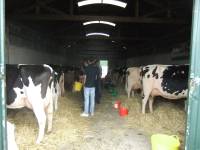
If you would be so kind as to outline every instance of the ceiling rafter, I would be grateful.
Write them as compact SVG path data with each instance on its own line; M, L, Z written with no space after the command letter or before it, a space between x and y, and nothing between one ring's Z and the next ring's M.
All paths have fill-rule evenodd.
M57 36L59 37L54 37L54 39L64 40L68 41L66 40L80 40L89 39L93 39L102 40L100 39L106 40L121 41L125 40L126 41L146 41L150 40L154 41L152 40L157 40L157 38L147 37L146 38L142 37L143 38L139 37L114 37L110 36L109 38L100 36L99 37L97 36L90 37L80 36L69 36L71 37L63 36Z
M182 19L162 18L154 18L136 17L130 17L112 16L99 16L81 15L41 15L43 14L37 15L28 15L19 14L21 15L16 15L8 16L9 18L17 20L30 20L35 21L39 20L54 21L81 21L98 20L104 20L113 22L130 23L145 23L170 24L185 24L189 23L187 21Z
M57 9L56 9L52 7L50 7L44 4L39 2L38 5L42 8L48 11L56 14L65 15L66 13Z
M41 5L46 5L51 3L56 0L47 0L40 2L42 1L36 0L35 1L32 5L24 7L25 8L18 8L13 12L16 13L24 13L29 12L35 9L37 12L38 7L38 3L43 4Z
M154 0L145 0L143 1L154 6L161 8L166 8L166 5L163 4Z
M179 6L174 6L169 8L165 8L159 9L156 10L143 15L143 17L148 17L161 13L171 11L173 11L180 8L184 8L183 7L182 5L177 5Z

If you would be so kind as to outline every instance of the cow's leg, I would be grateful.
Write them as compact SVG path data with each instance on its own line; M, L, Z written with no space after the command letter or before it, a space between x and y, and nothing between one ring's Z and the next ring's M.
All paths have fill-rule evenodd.
M131 95L132 87L129 85L128 84L127 91L128 99L129 99ZM134 95L134 94L133 93L133 95Z
M54 105L50 104L47 106L46 113L47 118L47 122L48 128L47 126L47 131L49 134L52 130L52 126L53 116L53 106Z
M48 88L47 91L46 98L46 102L47 100L48 104L45 110L47 118L47 131L48 133L52 131L52 126L53 116L53 111L55 106L55 109L57 109L57 105L58 95L54 95L52 91L50 91L52 90ZM53 99L53 95L55 96Z
M58 107L58 95L55 99L55 100L54 104L55 102L54 107L55 111L57 111Z
M153 83L153 79L149 79L144 77L142 80L142 86L144 97L142 101L142 113L145 114L145 111L146 105L151 94L152 90Z
M149 100L149 109L152 114L153 111L153 107L154 97L150 97Z
M142 113L145 114L145 110L147 102L149 98L151 91L151 86L148 85L148 86L144 84L143 85L143 90L144 98L142 100Z
M58 99L59 95L53 91L52 93L54 93L52 95L53 99L52 97L53 105L53 110L56 111L57 111L58 107Z
M33 110L38 122L39 128L39 133L36 143L39 144L42 140L44 136L46 121L46 117L44 109L42 104L35 106L33 106ZM40 98L39 100L41 100Z
M147 101L148 101L149 95L145 95L142 101L142 113L145 114L145 110Z
M133 88L131 91L131 96L134 97L135 95Z

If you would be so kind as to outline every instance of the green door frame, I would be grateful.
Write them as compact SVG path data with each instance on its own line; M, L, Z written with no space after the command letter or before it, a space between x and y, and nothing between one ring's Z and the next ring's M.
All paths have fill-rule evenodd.
M193 0L193 10L192 27L191 46L190 57L190 66L189 83L188 102L187 118L186 135L185 150L200 150L200 65L200 16L200 0Z
M6 103L5 97L6 99L5 92L5 73L5 10L4 0L0 0L0 87L0 122L0 148L1 150L5 150L7 149L7 145L6 126Z

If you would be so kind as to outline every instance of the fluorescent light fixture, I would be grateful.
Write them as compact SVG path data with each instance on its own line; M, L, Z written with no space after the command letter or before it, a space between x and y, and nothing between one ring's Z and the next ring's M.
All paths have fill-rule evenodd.
M88 33L86 34L87 38L88 36L97 35L109 37L111 35L104 33L94 32L92 33Z
M84 22L83 25L87 25L92 24L99 23L99 21L87 21L89 22Z
M79 8L81 6L93 4L108 4L118 6L124 8L127 6L127 3L116 0L85 0L78 2L78 4Z
M117 6L124 8L126 7L127 3L116 0L103 0L104 5L105 4L109 4Z
M85 0L78 2L78 4L79 8L81 6L93 4L99 4L103 1L101 0Z
M111 22L105 21L87 21L89 22L84 22L83 25L96 24L98 23L105 24L112 26L115 26L116 24Z
M117 25L116 24L111 22L105 21L99 21L99 23L105 24L113 26Z

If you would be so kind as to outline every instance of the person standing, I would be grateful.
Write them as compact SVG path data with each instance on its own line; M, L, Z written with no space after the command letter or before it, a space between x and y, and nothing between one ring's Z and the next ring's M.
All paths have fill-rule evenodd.
M84 72L84 77L85 75L84 82L84 112L80 115L83 117L88 117L89 115L93 116L94 115L95 103L95 83L97 79L98 73L98 68L94 65L94 61L93 59L89 59L88 62L88 66L85 67Z
M97 79L95 83L95 102L98 104L100 104L101 94L101 81L102 69L100 65L100 62L98 61L96 61L96 66L98 70Z

